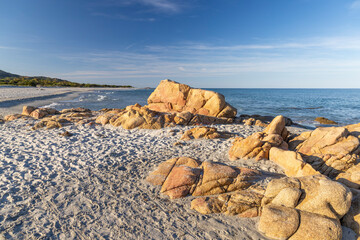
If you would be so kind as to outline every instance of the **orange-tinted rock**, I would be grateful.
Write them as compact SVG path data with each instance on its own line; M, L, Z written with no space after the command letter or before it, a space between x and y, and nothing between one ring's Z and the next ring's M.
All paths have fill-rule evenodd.
M158 166L156 170L149 174L149 175L146 179L146 180L154 185L162 185L166 179L173 168L175 166L181 166L179 165L187 166L193 168L197 168L200 166L201 162L197 160L191 158L185 157L178 157L180 158L176 158L170 159L162 163Z
M269 152L272 147L278 147L287 150L288 148L287 143L283 140L287 138L288 133L285 127L285 120L283 116L278 116L265 128L263 132L255 133L245 139L238 138L234 141L232 146L229 151L229 156L230 160L243 159L248 159L253 158L256 160L265 159L269 159Z
M260 205L261 207L261 200L263 196L262 194L255 191L246 189L227 194L222 194L218 196L212 197L201 197L194 199L191 203L191 208L203 214L219 213L223 213L229 215L237 215L241 217L254 217L258 216Z
M342 229L339 220L326 217L322 215L281 206L268 205L264 207L260 219L258 228L264 235L273 239L278 239L301 240L305 239L328 240L340 240L342 236Z
M40 119L46 116L47 114L48 116L48 112L44 110L40 109L35 109L37 110L32 111L30 115L32 117L38 119Z
M332 120L330 120L324 117L318 117L313 121L316 121L320 123L320 124L331 125L337 125L338 123Z
M235 118L237 111L232 106L225 102L224 96L216 92L199 89L193 89L187 85L178 83L170 80L163 80L149 97L148 100L148 105L149 109L160 112L188 112L195 114L224 118Z
M344 172L356 164L356 160L359 158L360 144L359 139L351 134L347 128L343 127L330 127L328 128L318 128L311 133L306 140L305 140L296 147L297 151L302 154L305 161L313 166L314 169L334 179L339 173Z
M353 166L344 172L340 173L336 178L337 181L342 183L349 187L353 188L358 189L360 188L360 163L357 163L357 164Z
M19 114L12 114L10 115L6 115L4 118L5 121L11 121L21 118L23 118L23 115Z
M180 139L181 140L201 139L206 139L225 138L229 138L233 136L232 134L224 132L218 132L216 128L208 127L195 127L197 128L193 128L186 131Z
M349 210L351 203L352 195L349 189L337 182L333 181L322 175L317 175L315 176L310 176L294 178L288 178L288 177L272 180L268 185L262 201L263 206L270 204L274 205L292 207L300 210L318 214L335 219L341 219Z
M255 170L244 168L233 167L218 163L210 162L205 162L198 166L193 161L185 160L178 162L181 158L168 160L164 163L159 165L158 169L156 170L147 177L147 180L153 184L162 186L161 192L168 195L172 198L183 197L186 195L201 196L224 193L244 189L248 187L258 180L259 172Z
M35 110L37 108L30 106L23 106L22 115L30 116L31 112Z
M269 156L269 160L273 161L279 165L283 168L286 175L290 177L299 177L303 176L316 175L320 174L319 172L314 169L311 165L305 162L302 158L300 154L293 151L289 151L274 147L270 149Z

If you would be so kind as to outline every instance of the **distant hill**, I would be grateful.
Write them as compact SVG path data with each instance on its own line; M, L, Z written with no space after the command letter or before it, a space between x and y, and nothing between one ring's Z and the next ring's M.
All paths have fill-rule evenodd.
M56 78L52 78L41 76L36 76L30 77L26 76L22 76L15 74L10 73L0 70L0 85L23 86L30 86L37 87L35 86L52 87L98 87L121 88L132 88L132 86L128 85L125 86L121 85L109 85L89 84L77 83L69 81Z
M0 70L0 79L10 77L20 77L20 75L13 74Z

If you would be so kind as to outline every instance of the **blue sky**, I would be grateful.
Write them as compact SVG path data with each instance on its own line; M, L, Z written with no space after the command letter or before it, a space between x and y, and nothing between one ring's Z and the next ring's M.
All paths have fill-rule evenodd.
M281 87L320 88L360 88L360 0L170 0L10 0L0 0L0 69L22 75L43 75L61 78L79 82L115 84L130 84L137 87L156 86L161 79L168 78L197 87L277 88Z

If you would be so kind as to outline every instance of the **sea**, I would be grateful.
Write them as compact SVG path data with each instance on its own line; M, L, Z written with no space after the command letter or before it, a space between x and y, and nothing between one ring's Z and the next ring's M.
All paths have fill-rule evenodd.
M217 88L215 89L207 89L223 94L227 102L238 109L238 114L272 116L283 115L290 118L296 123L306 126L315 127L320 125L313 120L317 117L324 117L337 122L341 125L360 123L360 89L269 89ZM77 98L69 101L55 102L46 106L55 108L59 110L64 108L83 107L93 110L99 110L105 108L122 108L137 103L142 105L146 105L147 99L154 89L102 90L84 93Z

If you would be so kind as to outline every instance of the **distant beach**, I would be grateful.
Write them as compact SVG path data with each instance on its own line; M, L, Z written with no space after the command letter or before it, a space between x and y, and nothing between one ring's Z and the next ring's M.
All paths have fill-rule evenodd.
M37 107L43 106L58 102L64 102L72 100L78 98L82 93L87 93L100 90L97 88L84 88L50 87L43 87L39 88L35 87L22 87L0 86L0 116L4 117L5 115L18 113L22 111L22 105L29 105ZM101 88L101 90L107 91L105 90L117 91L128 90L125 88Z

